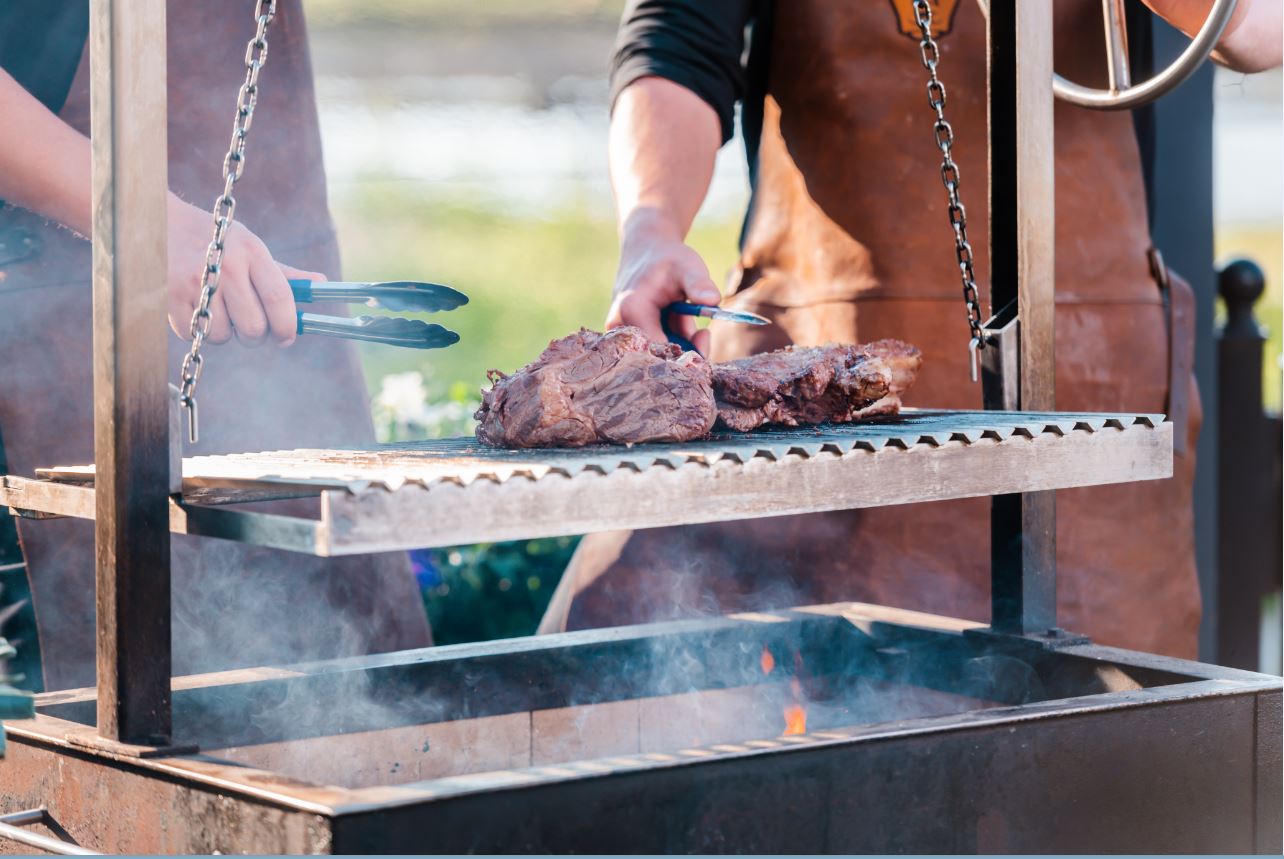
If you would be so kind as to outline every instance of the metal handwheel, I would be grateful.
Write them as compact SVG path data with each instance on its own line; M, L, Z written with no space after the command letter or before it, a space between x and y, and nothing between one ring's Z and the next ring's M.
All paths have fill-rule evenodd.
M1098 89L1081 85L1054 74L1053 89L1058 98L1084 107L1101 110L1126 110L1150 103L1174 89L1191 76L1214 49L1237 5L1237 0L1215 0L1203 25L1187 47L1174 62L1147 81L1134 85L1131 80L1124 15L1124 0L1102 0L1107 55L1109 89ZM988 15L988 0L977 0L983 12Z

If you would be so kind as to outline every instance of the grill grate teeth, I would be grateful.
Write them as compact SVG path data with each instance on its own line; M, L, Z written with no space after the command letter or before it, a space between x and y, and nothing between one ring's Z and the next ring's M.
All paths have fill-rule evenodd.
M622 472L641 473L653 468L677 469L718 467L722 463L747 465L754 459L781 461L789 456L811 458L823 454L843 456L856 452L876 454L887 449L907 450L920 445L937 447L953 442L971 445L1048 434L1062 436L1135 426L1156 427L1164 416L1147 414L1045 413L907 410L894 417L879 418L857 424L791 428L768 428L749 433L721 432L702 442L547 450L510 450L485 448L469 437L380 446L367 449L300 449L192 457L184 461L184 476L189 486L232 488L284 484L321 488L342 488L358 494L376 486L393 493L408 483L430 488L437 483L466 487L476 482L503 484L516 479L536 482L552 476L573 479L583 475L608 476ZM82 480L92 476L92 467L42 469L41 475L55 479Z

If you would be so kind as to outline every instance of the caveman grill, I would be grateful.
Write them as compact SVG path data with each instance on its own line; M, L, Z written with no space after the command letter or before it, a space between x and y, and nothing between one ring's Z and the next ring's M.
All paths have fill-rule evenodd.
M1254 763L1278 753L1279 683L1262 676L1096 646L1069 634L1053 646L995 634L979 624L867 605L840 604L231 672L174 679L174 747L126 754L96 738L94 689L40 695L37 718L11 725L10 757L0 771L7 811L44 807L74 841L98 849L141 852L598 851L915 851L1260 849L1278 828L1270 777ZM739 518L1160 478L1171 474L1172 425L1156 415L909 412L873 423L729 434L690 444L547 451L495 451L461 439L361 450L307 450L192 458L184 461L184 498L171 506L174 529L325 555ZM47 513L93 515L92 468L48 468L41 480L5 479L4 502L39 496ZM319 498L317 519L238 511L236 501L304 496ZM109 817L86 792L111 800ZM790 707L800 707L805 724L790 725Z
M98 537L98 687L40 695L35 719L12 723L0 777L0 848L150 852L713 851L770 852L1280 852L1281 685L1279 679L1095 645L1055 626L1055 489L1166 477L1172 470L1173 425L1154 416L1033 413L1054 408L1051 0L990 3L990 294L997 310L1020 305L1020 327L986 352L987 402L1028 411L920 413L870 425L725 436L690 445L568 452L494 452L459 441L366 451L302 451L191 459L173 459L178 426L165 424L165 326L156 265L165 233L163 52L136 49L165 42L164 0L93 0L95 377L97 479L88 486L88 468L52 468L40 479L4 477L0 500L25 515L95 518ZM394 653L307 665L269 666L170 680L169 529L323 555L752 517L994 494L991 626L876 606L842 604ZM263 514L234 502L279 497L317 498L313 518ZM1128 570L1100 570L1102 588Z

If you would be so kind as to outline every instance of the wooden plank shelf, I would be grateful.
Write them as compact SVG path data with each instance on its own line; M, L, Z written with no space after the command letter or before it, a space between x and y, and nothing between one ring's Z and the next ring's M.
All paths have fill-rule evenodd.
M763 517L1166 478L1172 474L1172 431L1161 415L909 411L894 418L859 424L724 434L700 442L561 450L497 450L481 447L472 439L452 439L359 450L303 450L190 458L184 461L183 500L171 503L171 530L327 556ZM26 514L93 517L92 466L45 468L37 480L8 477L0 485L0 501ZM245 511L233 502L303 495L319 498L316 518Z

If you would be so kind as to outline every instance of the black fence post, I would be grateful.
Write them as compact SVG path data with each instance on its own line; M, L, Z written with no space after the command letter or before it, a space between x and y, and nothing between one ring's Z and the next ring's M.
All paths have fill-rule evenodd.
M1227 264L1218 274L1218 288L1226 307L1226 319L1218 338L1218 369L1219 406L1217 414L1219 448L1218 485L1217 663L1252 670L1258 669L1263 599L1278 590L1281 532L1278 466L1280 448L1279 421L1264 414L1262 398L1262 360L1267 336L1254 317L1254 305L1266 289L1263 271L1252 261L1240 259Z

